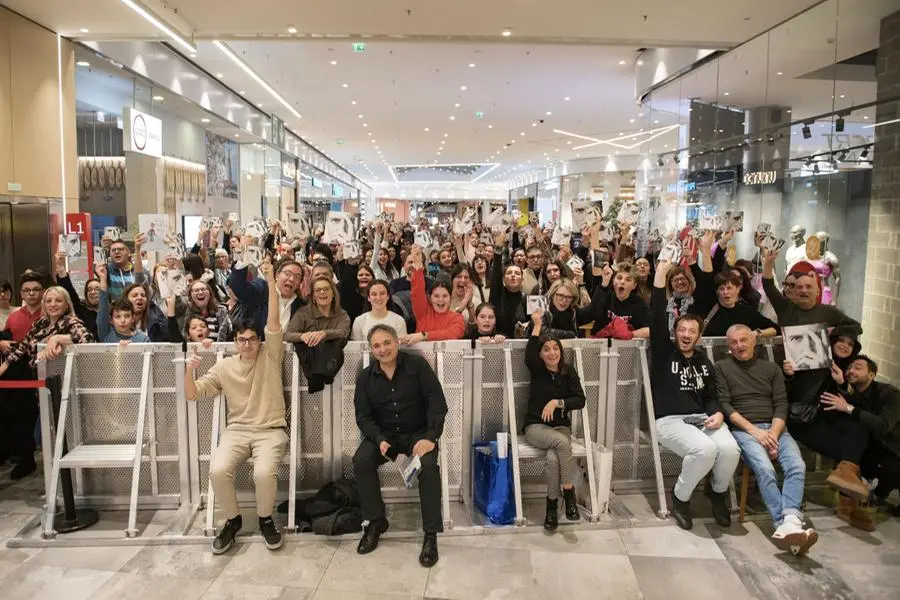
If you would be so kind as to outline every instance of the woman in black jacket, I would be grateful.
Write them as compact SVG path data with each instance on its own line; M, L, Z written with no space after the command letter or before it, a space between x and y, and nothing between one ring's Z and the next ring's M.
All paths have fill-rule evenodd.
M517 323L526 321L525 298L522 287L523 277L522 269L514 263L503 265L503 249L507 241L506 232L495 237L494 257L491 268L490 304L496 308L497 331L509 338L514 338Z
M557 338L541 336L543 312L538 310L532 315L533 329L526 348L526 364L531 374L530 395L524 428L526 440L534 447L548 450L545 476L548 490L546 518L543 527L548 531L556 530L558 523L557 510L560 485L563 489L566 518L572 522L579 519L573 481L575 466L572 456L570 411L585 407L585 395L576 369L566 364L561 343Z

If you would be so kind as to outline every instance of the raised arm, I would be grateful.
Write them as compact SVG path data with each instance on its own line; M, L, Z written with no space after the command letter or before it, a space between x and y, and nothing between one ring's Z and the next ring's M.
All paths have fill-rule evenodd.
M98 341L103 342L107 336L110 330L110 309L108 287L107 268L106 264L97 264L95 268L99 281L100 288L99 295L99 301L97 315L97 327Z
M674 348L671 338L671 332L669 328L667 306L668 308L668 300L666 291L667 277L673 266L670 261L662 261L658 264L654 279L651 302L650 341L650 349L654 362L658 360L665 360L666 355L670 354Z
M279 299L278 292L274 276L274 268L268 256L260 266L260 273L264 277L268 290L268 312L266 326L265 328L267 332L281 332Z

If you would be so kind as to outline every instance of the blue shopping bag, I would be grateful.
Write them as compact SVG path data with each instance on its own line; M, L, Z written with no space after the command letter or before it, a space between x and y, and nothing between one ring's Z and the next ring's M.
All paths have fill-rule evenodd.
M474 504L493 523L499 525L506 525L514 523L516 517L511 459L508 452L507 458L498 458L497 445L496 441L473 444L474 460ZM490 453L483 452L478 448L489 448Z

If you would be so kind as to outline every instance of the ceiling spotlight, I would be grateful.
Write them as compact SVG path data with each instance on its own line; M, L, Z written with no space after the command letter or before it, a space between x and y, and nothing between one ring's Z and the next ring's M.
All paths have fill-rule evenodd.
M862 151L860 154L860 157L864 159L867 158L867 157L869 153L869 148L867 145Z
M235 133L234 136L235 138L239 138L240 137L239 134Z
M493 125L488 125L489 130L490 129L493 129Z
M425 127L424 130L425 132L429 132L430 130L430 128L429 127Z
M337 60L334 60L330 61L330 64L333 65L337 65Z
M455 105L454 106L458 108L459 106L460 108L460 103L455 103Z
M663 167L664 165L664 160L662 156L659 156L658 159L657 163L659 167Z
M210 119L208 118L202 118L201 121L203 123L210 123Z
M455 116L451 115L450 118L451 122L453 120L455 120Z
M844 130L845 123L843 117L840 116L836 119L835 124L835 131L838 132L843 132Z
M476 66L475 63L469 63L469 68L474 68Z
M76 62L76 66L83 67L90 67L90 63L87 61L82 60Z
M348 88L349 86L349 84L345 83L343 84L342 85L343 88Z
M262 104L261 102L256 104L257 107L260 108L263 106L263 102Z
M776 73L778 76L782 76L783 74L784 73L780 71Z
M513 34L512 33L511 29L507 28L502 31L502 36L505 37L509 37Z
M225 76L221 73L216 73L216 77L220 79L221 79Z
M804 139L809 139L812 137L811 130L809 124L810 123L804 123L804 125L802 129L802 134Z
M81 28L80 31L82 33L89 33L89 29L85 28Z
M769 147L774 146L775 142L775 138L773 136L769 135L767 140Z
M621 60L617 63L620 65L624 65L628 62L625 60Z
M293 26L289 26L287 29L288 33L291 34L296 34L298 30L297 29L297 28Z
M465 91L467 90L467 86L463 85L459 87L461 91Z
M358 117L360 119L364 118L364 115L363 114L359 114Z
M164 97L162 96L156 95L152 97L153 101L159 102L163 102L164 101Z

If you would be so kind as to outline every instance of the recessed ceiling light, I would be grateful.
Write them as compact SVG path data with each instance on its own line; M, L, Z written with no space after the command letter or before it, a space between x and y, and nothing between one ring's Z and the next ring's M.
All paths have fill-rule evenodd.
M358 103L354 100L352 100L351 103L352 105L356 105Z
M451 115L450 118L450 120L455 120L455 116Z
M455 103L455 105L454 106L458 108L459 106L460 108L460 103Z
M537 127L537 123L536 122L532 122L531 125L533 127Z
M329 63L332 65L337 65L337 61L335 60L333 60Z
M463 85L459 87L461 91L465 91L467 90L467 86Z
M654 124L659 124L659 120L654 120Z
M525 136L525 132L520 132L520 136Z
M263 106L263 102L262 104L261 102L256 104L257 107L260 108Z
M344 83L342 85L343 88L348 88L350 84Z
M627 61L623 60L621 60L617 63L620 65L625 65Z
M216 73L216 77L221 79L222 78L225 76L221 73Z
M866 120L867 120L870 118L866 115L865 115L862 117Z
M288 26L287 31L291 34L296 34L298 30L297 29L296 27L292 26Z
M841 99L845 98L845 94L841 94L840 97Z
M90 67L90 63L87 61L81 60L83 61L80 61L76 62L76 65L80 67Z
M80 31L82 33L89 33L89 29L85 28L81 28Z
M546 114L547 116L551 116L552 115L552 111L547 111Z
M512 34L512 30L508 28L507 28L502 31L502 36L505 37L510 37Z
M730 93L726 91L727 92L723 92L723 95L726 96L730 95Z
M364 117L364 115L363 114L359 114L358 117L359 119L363 119Z
M429 132L430 130L430 128L429 127L425 127L424 130L425 132Z
M442 136L445 138L449 137L449 134L446 133Z
M210 119L208 118L202 118L201 121L203 123L210 123Z
M493 125L491 124L492 125L488 125L489 130L490 129L493 129Z
M565 98L564 96L564 101L569 101L570 99L570 97L566 96Z
M153 101L159 102L163 102L164 101L164 97L162 96L156 95L152 97Z
M240 137L239 134L235 133L234 136L235 138L239 138Z
M784 73L780 71L778 72L777 73L778 76L782 76L783 74Z

